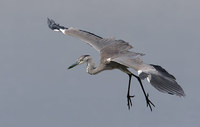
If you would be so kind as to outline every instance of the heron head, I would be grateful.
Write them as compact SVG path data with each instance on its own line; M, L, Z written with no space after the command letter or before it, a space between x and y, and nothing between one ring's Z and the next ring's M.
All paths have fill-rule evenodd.
M68 69L70 69L76 66L84 63L88 60L90 56L88 55L82 55L82 56L78 58L78 59L75 63L68 67Z

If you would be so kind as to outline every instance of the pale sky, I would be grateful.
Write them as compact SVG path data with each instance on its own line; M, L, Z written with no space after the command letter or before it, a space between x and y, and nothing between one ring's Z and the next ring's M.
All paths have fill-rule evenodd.
M200 2L196 0L168 0L168 1L156 0L61 0L51 1L45 0L2 0L0 6L0 14L1 18L0 25L0 64L0 127L113 127L177 127L200 127L200 117L199 80L200 30L200 7L199 9ZM127 108L126 94L128 85L128 76L118 70L106 71L94 76L87 74L86 69L86 65L81 65L71 70L67 70L68 66L75 62L78 57L82 55L89 54L93 56L97 66L98 62L98 53L91 47L79 40L50 30L47 25L47 17L54 19L58 23L67 27L74 27L92 32L102 37L114 37L117 39L122 39L134 46L133 51L145 53L146 54L143 58L146 63L156 64L160 65L176 77L177 81L182 87L186 93L186 97L179 97L161 93L155 89L145 80L143 82L145 88L149 95L151 100L156 106L152 112L146 106L146 102L139 84L136 79L132 80L132 92L135 96L131 110ZM130 69L133 73L137 74L134 70Z

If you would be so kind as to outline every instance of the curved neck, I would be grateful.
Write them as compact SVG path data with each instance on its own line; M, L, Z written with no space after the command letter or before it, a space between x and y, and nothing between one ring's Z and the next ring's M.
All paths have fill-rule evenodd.
M87 66L86 70L89 74L94 75L102 71L102 70L99 66L97 67L96 68L93 60L91 56L90 55L90 59L89 57L87 61Z

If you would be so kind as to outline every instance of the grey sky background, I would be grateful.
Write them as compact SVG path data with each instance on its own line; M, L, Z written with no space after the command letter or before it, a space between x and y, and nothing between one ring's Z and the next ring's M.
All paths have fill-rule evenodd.
M53 1L43 0L1 0L0 9L0 70L0 126L3 127L107 127L128 127L132 126L143 127L199 127L200 125L199 72L200 38L200 7L199 9L200 2L196 0L170 0L166 1L160 0L102 0L98 1L92 0L57 0ZM127 107L126 95L128 82L128 76L117 70L103 72L95 76L88 75L85 71L86 65L82 65L71 70L67 70L67 67L73 63L80 56L86 54L91 54L95 59L97 65L98 63L98 53L92 48L79 40L50 30L47 26L47 17L54 19L57 22L67 27L71 26L92 32L103 37L113 37L130 42L134 47L133 51L142 52L146 54L143 58L146 63L159 64L176 77L178 82L185 91L187 97L181 98L161 93L154 89L147 81L142 81L146 90L150 95L150 98L156 106L152 112L146 107L146 103L140 87L136 79L132 80L132 92L135 96L132 109L129 111Z

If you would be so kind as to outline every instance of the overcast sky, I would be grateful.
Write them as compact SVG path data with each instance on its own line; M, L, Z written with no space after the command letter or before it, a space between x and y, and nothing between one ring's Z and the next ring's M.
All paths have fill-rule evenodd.
M134 127L200 127L200 103L199 94L200 86L199 81L200 49L200 7L200 2L197 0L102 0L97 1L93 0L56 0L52 1L44 0L1 0L0 5L0 65L0 126L3 127ZM145 62L160 65L176 77L177 81L182 87L186 93L186 97L179 98L179 97L161 93L156 90L145 80L143 82L145 89L149 93L151 101L156 105L152 112L147 108L144 96L136 79L132 80L132 92L135 96L131 110L128 110L126 96L128 81L128 76L118 70L106 71L94 76L87 74L85 64L77 67L71 70L67 70L68 66L75 62L78 57L82 55L89 54L95 57L96 66L98 63L98 53L91 47L77 39L50 30L47 25L47 17L54 19L58 23L67 27L71 26L92 32L103 37L114 37L117 39L122 39L134 46L134 51L141 52L147 54L143 58Z

